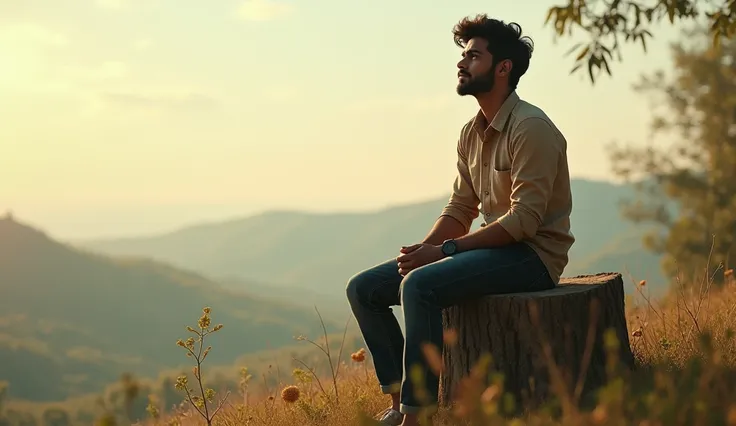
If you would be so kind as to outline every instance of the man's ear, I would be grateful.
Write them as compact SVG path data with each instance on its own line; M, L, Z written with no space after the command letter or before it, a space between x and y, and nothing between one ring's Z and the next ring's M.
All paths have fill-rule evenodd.
M504 77L508 76L510 73L512 69L513 64L512 61L507 59L508 60L501 61L498 65L497 71L499 76Z

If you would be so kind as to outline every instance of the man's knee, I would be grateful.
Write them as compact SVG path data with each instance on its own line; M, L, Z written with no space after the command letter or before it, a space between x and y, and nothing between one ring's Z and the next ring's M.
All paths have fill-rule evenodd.
M369 272L370 271L361 271L350 278L347 283L346 290L347 298L351 305L357 303L363 303L367 302L372 292L372 288L376 285L375 281Z
M398 272L398 267L394 259L374 266L360 272L351 277L347 283L346 290L347 298L352 306L359 304L365 306L369 305L374 308L382 308L397 304L399 303L398 296L399 285L402 278Z
M409 302L418 300L418 299L429 296L431 294L432 278L431 268L425 266L411 271L405 276L401 284L400 293L401 300L403 305L405 301Z

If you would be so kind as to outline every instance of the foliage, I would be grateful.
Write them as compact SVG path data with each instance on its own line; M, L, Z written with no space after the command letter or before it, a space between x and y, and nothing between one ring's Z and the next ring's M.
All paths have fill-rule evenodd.
M628 375L616 369L616 363L609 363L609 381L591 400L580 402L562 389L547 405L531 411L516 405L503 390L502 376L487 369L488 362L481 362L465 382L453 407L441 411L435 419L438 426L461 425L573 425L594 424L701 425L736 425L736 342L733 337L736 326L736 281L730 275L728 285L717 290L703 282L700 286L710 289L708 293L688 294L684 291L674 292L659 304L645 295L646 283L642 282L635 289L642 297L630 305L627 314L632 336L632 348L638 360L638 374ZM342 396L340 400L330 397L323 387L312 385L319 377L300 368L293 369L293 383L281 383L281 398L276 398L267 386L259 401L242 403L222 411L221 422L227 424L277 426L298 424L327 426L348 424L377 425L370 415L383 409L388 402L377 390L376 378L368 368L367 352L361 349L351 355L352 365L343 365L343 374L334 382ZM186 426L197 424L178 413L171 413L166 421ZM607 346L612 350L617 343L609 337Z
M674 75L668 79L663 72L642 79L636 90L655 94L662 108L652 122L653 134L664 134L664 143L658 145L655 139L643 146L610 147L614 173L625 179L636 181L640 198L626 202L624 214L631 221L655 224L656 228L645 236L645 244L652 251L663 254L663 267L667 276L676 277L678 270L701 271L708 275L716 273L708 268L711 264L717 268L716 283L722 283L729 259L736 259L736 134L733 123L736 113L736 71L733 67L736 51L736 43L728 40L716 47L709 45L702 29L687 33L690 47L683 42L673 46Z
M571 37L575 28L587 33L588 43L578 42L570 49L569 53L577 52L571 73L576 72L586 64L591 83L594 83L597 75L604 71L612 76L610 63L615 58L622 60L621 47L626 43L640 43L645 52L647 48L647 41L653 37L653 29L658 23L667 22L672 25L677 21L696 21L704 17L708 21L709 31L713 44L717 45L722 39L732 37L736 30L736 0L569 0L564 3L551 7L548 11L545 24L551 23L557 37L567 36Z
M306 341L318 349L325 356L330 369L330 373L332 381L335 401L339 403L339 392L337 382L339 376L340 366L344 345L350 319L346 322L338 354L336 360L333 360L330 347L327 331L322 317L315 305L315 310L323 327L324 345L318 343L304 336L298 336L297 340L302 341ZM294 358L295 361L306 368L316 381L325 398L331 399L334 396L327 392L315 370L300 359Z
M717 289L707 283L699 283L708 292L694 293L686 290L698 286L684 286L658 303L646 295L646 282L640 282L635 289L641 297L629 303L627 314L629 328L632 332L632 349L637 359L638 372L632 376L616 368L615 357L609 358L609 380L592 398L579 398L578 393L555 385L556 395L545 405L531 410L518 404L503 390L502 374L488 370L488 359L478 364L471 375L467 377L453 406L440 412L436 418L436 425L545 425L624 424L675 425L736 424L736 344L734 337L736 325L736 281L730 273L726 285ZM375 425L370 414L382 410L388 402L377 390L377 384L365 350L361 349L351 355L352 365L342 364L339 355L336 365L331 355L330 343L325 335L325 344L310 341L327 360L325 376L317 374L318 369L296 359L290 383L279 380L280 393L275 395L264 374L264 384L252 399L245 398L236 404L220 401L220 423L273 426L300 424L329 426L346 424ZM152 422L186 426L199 424L185 409L165 412L153 409ZM181 342L191 357L207 353L204 342L193 339ZM240 387L243 396L253 385L248 368L242 368ZM326 376L333 380L333 393L318 382ZM608 335L607 346L614 354L617 342ZM200 383L204 381L201 368L195 375ZM210 324L206 320L200 319L200 327ZM207 334L207 329L201 328L198 335ZM345 347L344 335L339 347Z

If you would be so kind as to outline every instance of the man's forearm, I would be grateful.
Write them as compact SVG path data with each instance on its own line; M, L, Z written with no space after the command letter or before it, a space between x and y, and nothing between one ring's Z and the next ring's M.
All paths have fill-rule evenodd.
M517 241L497 222L495 221L472 233L456 238L456 243L458 252L462 252L477 249L499 247L511 244Z
M441 245L446 239L455 239L467 234L468 230L466 230L465 226L455 219L449 216L440 216L429 233L422 242L425 243L435 245Z

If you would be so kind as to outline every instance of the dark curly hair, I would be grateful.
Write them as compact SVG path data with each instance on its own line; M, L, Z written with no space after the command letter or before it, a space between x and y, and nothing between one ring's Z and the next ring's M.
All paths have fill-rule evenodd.
M509 87L515 90L520 79L529 68L530 60L534 47L533 40L527 36L522 36L522 30L520 25L514 22L506 23L500 20L490 18L485 14L479 14L474 17L466 17L459 21L453 29L454 42L463 49L472 38L482 38L488 41L488 50L493 58L492 69L502 60L510 60L513 65L509 78Z

